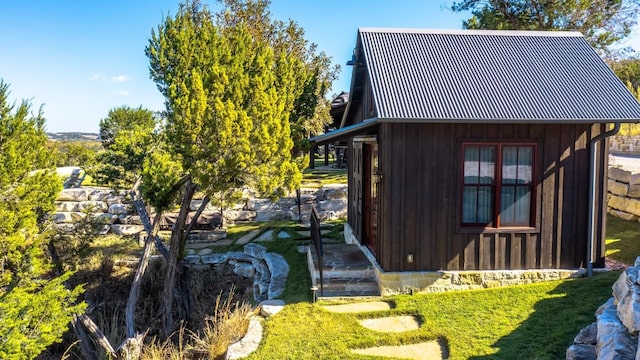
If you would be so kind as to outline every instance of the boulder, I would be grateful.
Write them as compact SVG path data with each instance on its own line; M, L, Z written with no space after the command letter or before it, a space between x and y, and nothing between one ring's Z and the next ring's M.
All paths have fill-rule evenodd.
M634 215L639 216L640 216L640 201L639 199L629 198L626 202L626 208L620 210L623 210Z
M340 213L345 212L346 214L347 208L347 204L348 202L346 198L341 198L343 199L337 199L321 201L319 203L319 210L326 211L332 211L336 213Z
M95 223L102 224L106 224L110 225L115 223L118 218L117 216L109 213L98 213L92 215L92 221Z
M254 258L261 259L263 259L266 252L266 247L263 246L255 243L249 243L244 246L244 254L248 255Z
M265 211L271 209L274 205L274 204L271 200L262 198L252 198L247 201L246 206L246 210L257 211Z
M283 309L285 305L285 301L279 300L270 299L261 302L258 306L259 307L261 316L265 317L269 317L275 315Z
M76 223L80 221L87 216L86 215L85 213L77 212L56 212L51 215L51 221L55 223Z
M627 194L628 197L636 198L640 198L640 184L635 184L629 186Z
M281 297L284 291L289 270L288 262L279 254L270 252L264 254L264 260L271 274L270 278L268 294L268 299L275 299Z
M108 207L106 203L102 201L96 201L89 200L85 201L82 201L78 203L78 211L91 211L89 212L105 211L109 208Z
M62 201L75 201L77 202L90 200L88 198L89 190L84 188L72 188L70 189L63 189L60 193L57 200Z
M614 209L611 209L607 211L612 215L621 219L629 221L638 221L639 217L636 215L631 214L626 212Z
M638 284L638 274L639 268L634 266L626 269L619 277L613 286L613 292L617 305L617 317L630 333L637 335L640 333L640 287Z
M55 203L56 211L59 212L78 212L79 210L79 202L71 201L56 201Z
M233 272L237 275L246 278L250 278L254 277L256 273L256 269L254 268L252 264L248 263L241 262L237 262L234 266Z
M143 226L135 225L115 224L111 225L111 230L114 234L123 236L136 235L143 231L144 230Z
M631 179L631 172L629 171L624 170L620 168L610 167L609 169L609 173L608 177L611 179L621 182L629 184Z
M225 220L228 221L232 222L241 221L254 221L252 220L256 218L256 212L254 211L240 210L228 210L223 213L223 215Z
M119 223L123 224L132 225L143 225L139 215L132 215L122 214L117 216Z
M573 344L567 349L566 356L566 360L597 360L596 347L595 345L585 345Z
M200 261L204 264L221 264L227 262L228 258L228 254L214 253L208 255L202 256L200 257Z
M637 338L630 335L622 323L618 318L613 297L603 305L596 311L597 325L597 342L596 351L599 360L635 359L637 347Z
M334 188L326 189L324 191L324 198L325 200L346 199L348 198L348 189L347 184L343 186Z
M291 213L288 211L256 211L256 216L254 221L259 222L264 222L280 220L287 220L291 219Z
M629 188L629 184L619 182L611 179L609 179L608 182L608 191L613 194L621 196L626 196L628 192Z
M129 206L125 204L111 204L108 209L108 212L115 215L125 215L129 214Z
M631 174L629 184L632 185L636 185L640 184L640 174Z
M297 197L281 197L276 203L280 209L286 209L291 207L295 205L297 205Z

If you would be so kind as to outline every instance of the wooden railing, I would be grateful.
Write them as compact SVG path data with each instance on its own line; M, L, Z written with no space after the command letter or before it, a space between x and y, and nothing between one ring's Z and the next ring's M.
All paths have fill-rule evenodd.
M320 226L320 222L318 214L315 206L312 206L310 221L311 235L311 239L317 255L318 260L319 278L319 285L320 295L323 296L323 255L322 240Z

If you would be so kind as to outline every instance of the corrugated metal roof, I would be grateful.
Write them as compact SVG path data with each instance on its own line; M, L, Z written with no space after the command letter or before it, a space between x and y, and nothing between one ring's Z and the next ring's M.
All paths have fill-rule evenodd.
M613 121L634 122L640 120L640 105L637 101L579 33L571 32L435 30L360 28L359 34L365 61L371 82L379 121L443 121L532 122L608 122Z

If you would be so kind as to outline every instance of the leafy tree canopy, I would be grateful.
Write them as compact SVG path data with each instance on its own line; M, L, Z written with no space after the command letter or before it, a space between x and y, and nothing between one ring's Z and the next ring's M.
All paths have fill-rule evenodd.
M59 340L66 330L72 315L83 307L72 305L80 290L68 291L63 284L70 274L54 279L49 277L50 263L44 251L49 236L44 230L45 214L54 209L54 202L61 188L61 181L55 173L50 152L46 150L47 137L44 130L44 118L41 110L34 116L29 103L25 101L18 105L9 103L8 85L0 80L0 220L0 297L0 359L23 359L34 358L49 345Z
M463 22L463 27L469 29L526 30L557 30L580 31L594 48L604 55L612 51L612 45L627 37L636 23L640 11L639 0L556 0L462 0L453 2L451 9L458 12L463 11L471 11L472 17Z
M96 168L92 172L98 183L119 188L126 188L132 185L141 172L143 161L157 141L157 137L155 132L158 122L152 111L140 107L134 108L123 106L111 110L107 116L100 121L100 136L105 151L98 153Z

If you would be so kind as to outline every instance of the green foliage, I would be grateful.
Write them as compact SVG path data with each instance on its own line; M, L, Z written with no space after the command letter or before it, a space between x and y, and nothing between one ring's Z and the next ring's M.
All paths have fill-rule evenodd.
M95 166L96 162L96 158L98 154L102 149L101 143L96 141L76 141L62 140L64 141L49 141L47 147L53 152L54 156L55 166L60 167L74 166L81 167L86 169Z
M158 211L164 211L170 209L175 203L177 192L173 187L181 178L183 171L180 163L176 161L166 152L159 149L149 155L144 161L141 175L142 177L142 183L140 186L140 190L144 198Z
M155 131L157 120L152 112L141 107L133 108L123 106L111 110L106 118L100 121L100 132L102 144L105 150L98 154L96 168L91 171L97 183L118 188L128 188L133 184L141 172L143 161L157 142Z
M299 58L259 36L261 26L270 26L271 22L250 23L239 14L253 14L253 5L264 11L263 3L234 3L221 12L218 24L207 7L196 1L182 4L175 17L169 16L153 33L146 51L151 63L151 76L167 100L167 112L166 137L172 153L180 157L184 170L191 175L200 190L210 195L244 185L250 185L264 194L280 193L284 190L295 188L301 180L299 167L291 158L292 142L289 120L295 99L299 96L301 86L297 74L304 69L304 63Z
M34 116L30 111L30 104L24 100L19 106L8 102L9 86L0 80L0 219L0 325L0 358L9 359L33 358L47 346L60 339L73 313L83 306L70 306L81 290L68 291L63 284L68 275L55 279L49 279L50 264L44 250L48 241L48 235L44 230L45 214L54 209L54 202L61 188L61 181L55 173L50 151L46 151L47 138L44 129L44 119L41 112Z
M578 31L582 33L592 46L602 53L606 54L614 44L628 36L635 25L640 11L640 0L594 0L590 1L574 0L569 1L563 0L536 1L528 0L461 0L454 2L450 9L454 11L471 11L472 17L463 22L463 27L470 29L525 30L557 30Z

